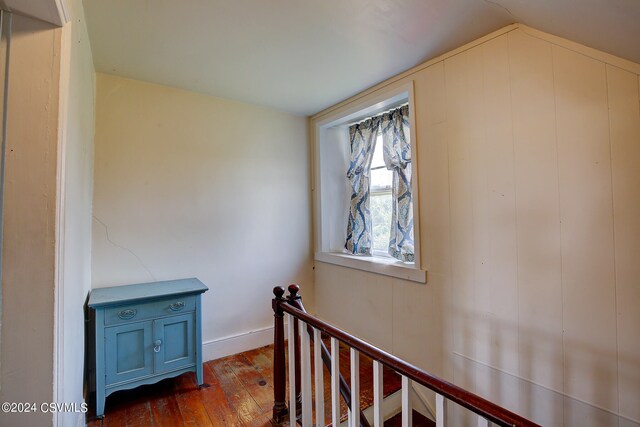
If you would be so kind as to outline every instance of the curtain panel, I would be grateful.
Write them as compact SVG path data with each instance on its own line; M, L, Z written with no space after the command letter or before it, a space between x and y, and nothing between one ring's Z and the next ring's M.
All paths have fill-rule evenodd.
M388 249L389 255L403 262L415 262L413 228L413 198L411 190L411 178L412 174L409 123L408 119L409 115L408 105L405 105L382 115L380 129L383 139L383 157L387 169L393 171L392 197L392 215L390 239Z
M411 162L411 148L409 136L409 109L406 105L348 127L351 149L350 163L347 174L351 187L350 206L347 225L347 237L344 248L349 252L355 254L371 254L372 244L372 227L370 207L370 169L377 136L381 132L383 141L383 155L386 168L393 172L392 195L392 214L388 252L393 257L404 262L415 262L413 228L413 198L411 190L412 167Z
M351 186L350 206L347 225L347 234L345 249L354 254L371 254L372 242L371 233L372 229L369 194L370 188L370 168L375 144L381 121L381 117L374 117L349 127L349 136L351 148L350 164L346 174Z

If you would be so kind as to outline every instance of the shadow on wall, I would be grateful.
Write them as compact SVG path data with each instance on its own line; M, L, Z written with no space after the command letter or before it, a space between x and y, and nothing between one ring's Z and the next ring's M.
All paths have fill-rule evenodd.
M590 404L529 380L535 370L534 361L540 366L540 359L557 368L552 374L560 385L565 377L582 374L582 381L600 396L617 396L617 364L602 364L601 360L617 360L632 366L640 372L640 362L622 354L616 354L583 342L567 342L532 329L490 318L487 313L453 310L462 334L457 342L463 344L458 348L454 348L450 356L454 367L454 383L493 401L542 425L591 426L611 426L640 427L638 423L606 409ZM508 337L515 337L519 340L518 368L521 374L498 368L505 363L505 350L512 346ZM467 410L452 403L449 407L449 416L454 425L471 425L474 421L473 415ZM569 346L575 354L585 355L580 365L563 360L563 346ZM480 345L485 351L483 355L478 355L480 334L487 340ZM616 406L611 400L607 405Z

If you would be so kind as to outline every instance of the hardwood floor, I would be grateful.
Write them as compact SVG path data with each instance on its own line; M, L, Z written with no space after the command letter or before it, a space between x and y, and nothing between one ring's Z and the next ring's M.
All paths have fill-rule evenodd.
M90 416L87 425L93 427L182 426L275 427L271 419L273 400L273 349L271 345L261 348L204 363L204 380L207 387L200 388L196 385L194 373L183 374L179 377L165 380L153 385L143 386L132 390L117 392L107 398L104 417L102 421ZM360 361L361 404L363 409L371 405L373 400L372 361L361 354ZM384 369L384 396L399 390L401 383L400 377L392 371ZM325 396L325 424L330 424L330 392L329 371L324 368ZM340 356L340 370L349 383L349 350L341 347ZM346 405L341 404L341 414L346 418Z

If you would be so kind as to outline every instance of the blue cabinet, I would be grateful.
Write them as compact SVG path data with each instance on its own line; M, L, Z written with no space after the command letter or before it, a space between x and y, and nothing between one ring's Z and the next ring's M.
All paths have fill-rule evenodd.
M201 324L201 294L209 289L196 278L95 289L91 292L88 305L93 311L92 319L94 336L94 362L96 401L96 416L103 417L105 398L115 391L133 388L143 384L149 384L190 371L195 372L198 384L203 384Z

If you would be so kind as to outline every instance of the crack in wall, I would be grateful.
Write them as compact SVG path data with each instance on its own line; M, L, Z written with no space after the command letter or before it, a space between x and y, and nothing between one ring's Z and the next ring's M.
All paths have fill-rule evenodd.
M501 4L497 1L487 0L482 0L486 3L497 6L505 11L514 19L514 23L516 23L520 22L518 18L505 6Z
M158 281L155 276L138 255L128 248L119 244L110 239L108 228L106 224L96 216L92 215L93 219L103 226L105 232L105 236L107 241L114 246L126 251L136 258L140 264L148 273L154 281Z

